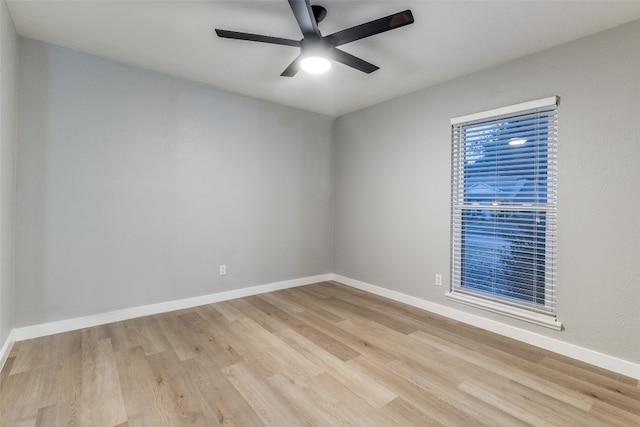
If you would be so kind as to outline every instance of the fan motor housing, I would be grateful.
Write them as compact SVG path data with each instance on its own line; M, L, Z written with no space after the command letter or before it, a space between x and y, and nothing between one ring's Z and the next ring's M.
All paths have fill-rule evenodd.
M317 5L312 5L311 8L313 12L316 22L319 23L325 18L327 14L327 10L323 6Z

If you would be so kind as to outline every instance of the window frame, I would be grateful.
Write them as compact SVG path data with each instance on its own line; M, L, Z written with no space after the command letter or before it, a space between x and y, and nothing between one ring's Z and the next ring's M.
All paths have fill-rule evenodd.
M451 197L451 221L450 288L446 295L447 299L500 314L557 330L562 330L562 324L558 321L555 301L556 285L555 281L557 229L556 225L557 205L556 195L557 191L556 151L557 147L557 116L558 96L550 97L458 117L451 119L452 166ZM463 214L471 211L471 206L464 201L467 194L465 187L465 160L461 154L465 149L459 145L467 142L460 134L464 128L498 120L513 120L525 114L552 112L553 120L551 130L546 134L553 152L551 172L546 184L546 203L529 206L521 202L508 206L482 207L489 212L498 213L507 209L531 212L545 212L545 259L544 263L545 277L545 304L528 303L519 303L512 297L501 296L497 293L486 292L463 286L462 281L463 257L455 254L462 254L466 232L462 230ZM544 166L548 166L548 157Z

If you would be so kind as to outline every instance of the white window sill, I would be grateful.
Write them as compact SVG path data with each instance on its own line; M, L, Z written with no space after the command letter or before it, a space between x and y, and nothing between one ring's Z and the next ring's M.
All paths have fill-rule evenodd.
M555 316L542 314L511 306L456 292L449 292L445 294L447 299L467 305L503 315L559 331L561 331L563 327L562 323L557 320Z

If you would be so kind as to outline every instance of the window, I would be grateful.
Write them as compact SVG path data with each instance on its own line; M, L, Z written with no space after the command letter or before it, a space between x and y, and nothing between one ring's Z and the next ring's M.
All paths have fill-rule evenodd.
M560 330L562 325L556 320L556 192L557 140L557 96L452 119L452 124L451 288L447 296L457 301Z

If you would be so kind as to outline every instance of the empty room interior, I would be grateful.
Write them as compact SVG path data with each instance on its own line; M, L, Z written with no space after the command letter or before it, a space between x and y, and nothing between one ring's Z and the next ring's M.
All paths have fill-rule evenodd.
M640 1L114 1L0 1L0 426L213 426L217 425L494 426L638 426L640 419Z

